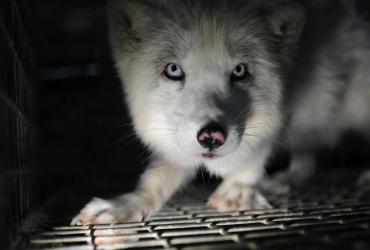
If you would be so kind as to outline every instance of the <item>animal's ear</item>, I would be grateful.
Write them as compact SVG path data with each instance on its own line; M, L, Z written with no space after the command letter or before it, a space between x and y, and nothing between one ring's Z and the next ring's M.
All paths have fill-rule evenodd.
M286 5L276 6L272 7L268 10L267 17L271 25L273 31L275 35L282 37L284 45L291 45L297 43L299 40L305 24L305 12L303 6L296 4L288 4Z
M151 0L109 0L107 8L107 12L111 42L115 54L125 51L131 51L135 49L140 42L143 36L149 28L153 20L155 14L158 10L157 9Z

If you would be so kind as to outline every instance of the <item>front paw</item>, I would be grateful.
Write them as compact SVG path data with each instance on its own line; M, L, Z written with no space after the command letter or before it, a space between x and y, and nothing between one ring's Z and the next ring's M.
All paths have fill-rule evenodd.
M144 199L139 196L133 194L129 194L120 197L119 199L106 200L98 198L94 198L81 210L79 214L75 216L71 222L71 225L103 224L126 223L126 222L141 221L150 215L154 211L150 207L146 205Z
M224 212L229 211L247 210L262 209L267 209L272 207L262 194L255 188L248 185L243 184L239 183L234 183L230 185L226 185L222 184L211 196L208 201L208 206Z

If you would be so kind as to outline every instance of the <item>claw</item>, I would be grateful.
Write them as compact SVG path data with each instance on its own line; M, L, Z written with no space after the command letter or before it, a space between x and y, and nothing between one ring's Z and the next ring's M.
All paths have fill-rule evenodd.
M74 217L71 222L71 225L77 225L100 224L112 224L117 223L130 222L140 220L144 218L143 215L149 215L153 210L153 208L148 207L142 197L135 196L131 194L132 195L126 195L116 200L104 200L99 198L95 198L91 201L81 210L79 214Z
M255 188L250 186L238 183L234 183L233 185L227 186L221 185L210 198L207 205L220 211L236 211L241 210L264 209L268 209L272 208L271 204L267 201L265 197Z

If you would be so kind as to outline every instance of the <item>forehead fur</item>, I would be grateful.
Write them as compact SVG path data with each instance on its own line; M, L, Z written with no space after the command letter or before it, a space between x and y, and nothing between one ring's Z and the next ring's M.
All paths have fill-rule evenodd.
M256 4L241 0L226 1L222 0L172 0L150 1L127 1L132 3L123 7L123 12L120 16L126 15L126 30L121 29L121 35L117 36L116 32L114 32L113 43L125 53L140 53L142 47L160 50L160 58L156 58L158 62L181 57L191 48L205 49L220 48L224 49L232 56L236 56L253 58L253 54L258 52L260 57L261 55L258 46L263 46L268 49L273 42L273 37L268 25L266 25L266 21L259 12L260 8ZM121 23L117 25L123 26Z

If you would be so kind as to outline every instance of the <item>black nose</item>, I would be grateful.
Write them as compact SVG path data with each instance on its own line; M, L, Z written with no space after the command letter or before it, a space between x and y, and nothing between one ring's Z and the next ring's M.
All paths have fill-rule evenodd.
M219 123L215 122L210 122L212 123L209 123L201 129L198 133L197 137L198 141L201 146L210 150L212 150L218 148L224 144L226 139L226 136L225 131L221 125Z

